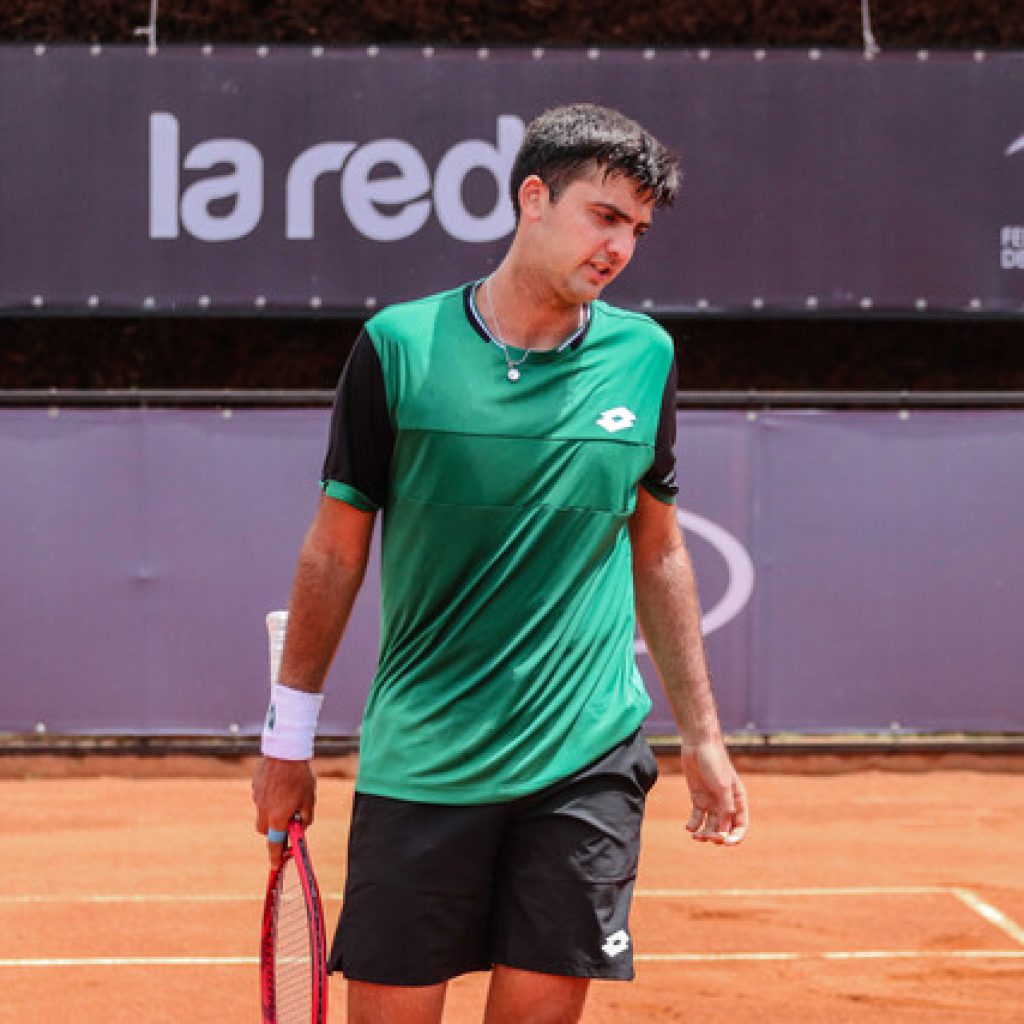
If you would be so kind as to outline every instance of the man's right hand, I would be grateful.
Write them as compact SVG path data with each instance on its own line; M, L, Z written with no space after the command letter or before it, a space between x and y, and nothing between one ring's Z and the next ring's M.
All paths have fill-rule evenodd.
M270 828L285 832L289 823L297 813L300 817L305 828L313 823L316 792L316 778L310 761L290 761L264 756L257 767L252 783L252 796L257 809L256 830L265 836ZM284 843L268 841L268 851L271 865L277 867L281 862Z

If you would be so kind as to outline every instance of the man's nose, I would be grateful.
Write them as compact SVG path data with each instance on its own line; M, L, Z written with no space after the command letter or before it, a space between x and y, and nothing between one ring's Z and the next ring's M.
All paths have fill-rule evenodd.
M607 251L611 262L619 267L630 259L635 245L635 241L632 231L619 229L612 233L608 240Z

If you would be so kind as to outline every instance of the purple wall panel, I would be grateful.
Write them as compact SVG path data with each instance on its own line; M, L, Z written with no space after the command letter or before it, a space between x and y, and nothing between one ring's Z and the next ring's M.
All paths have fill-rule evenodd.
M0 564L4 568L0 590L0 656L2 660L0 730L29 728L45 714L61 730L89 720L105 724L144 722L148 693L143 679L146 660L144 607L133 598L140 592L136 557L142 527L134 486L141 474L141 437L136 429L124 429L124 418L116 414L76 417L74 443L67 443L69 421L49 418L46 409L3 414L0 435L0 525Z
M727 728L800 731L887 728L894 720L911 729L1022 730L1024 721L1017 667L1024 661L1024 635L1017 622L1024 599L1024 415L1017 413L772 413L697 412L680 414L681 517L696 565L720 707ZM57 732L226 733L233 722L244 732L256 732L265 702L267 663L263 614L285 604L297 551L317 499L317 479L328 422L327 410L85 411L7 410L0 413L0 731L30 731L38 721ZM354 734L376 657L378 588L375 558L329 682L322 725L327 733ZM643 649L639 661L656 697L650 732L672 732L672 724Z
M257 729L265 708L267 660L263 615L286 604L297 551L317 498L316 483L327 429L327 411L206 412L64 411L53 419L43 409L0 414L0 462L4 483L0 506L0 562L6 567L0 597L0 730L25 731L40 721L56 732L226 732L233 722L245 733ZM354 612L352 636L340 649L329 701L324 714L325 728L353 732L353 701L345 702L347 688L367 689L375 653L377 586L371 579Z
M1024 416L1016 412L957 413L919 412L904 420L895 413L779 414L761 418L762 458L754 488L764 512L759 517L758 548L760 625L754 722L762 729L874 728L894 722L916 729L1018 730L1024 727L1024 701L1018 672L1024 652L1020 621L1024 590Z

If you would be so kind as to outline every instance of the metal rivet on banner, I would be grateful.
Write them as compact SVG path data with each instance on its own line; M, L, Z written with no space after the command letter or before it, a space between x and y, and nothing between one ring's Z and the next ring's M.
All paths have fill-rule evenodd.
M148 296L144 298L143 304L144 308L151 309L155 307L155 300L153 296Z
M909 420L910 416L910 411L906 409L901 409L898 413L898 417L900 421L905 421Z
M709 307L709 301L705 298L698 298L696 305L697 310L707 310Z
M917 53L917 60L923 62L929 60L930 55L928 50L918 50Z
M223 409L221 413L222 419L227 420L231 420L233 417L233 411L230 409Z
M212 56L213 52L213 46L210 44L204 44L202 48L201 47L201 52L204 57L208 57Z
M754 51L753 57L757 61L763 61L766 57L766 51L763 49L758 49Z
M748 721L745 726L746 731L750 731L751 732L756 731L756 724L752 721Z
M321 58L324 54L324 47L320 45L316 45L311 48L311 56L315 58Z
M969 305L970 309L974 311L979 311L982 307L982 300L979 298L972 298Z
M901 730L902 726L899 721L892 721L890 724L890 730L895 731Z
M90 54L95 57L96 56L100 56L102 53L102 46L98 44L95 44L90 47Z
M380 51L378 46L373 45L366 47L366 55L371 58L374 58L378 56Z
M44 56L46 52L46 46L42 44L34 46L34 52L36 56Z
M37 722L34 727L35 734L45 734L47 731L47 727L46 723L42 722Z
M369 296L364 299L364 304L366 308L375 308L377 305L377 300L374 296Z
M809 59L813 61L817 61L821 59L822 54L821 50L815 48L808 51L808 55Z
M430 46L426 46L422 48L422 54L424 58L432 58L434 55L434 48Z
M264 58L268 56L269 50L267 46L264 45L257 48L257 57Z
M44 298L40 295L35 295L32 299L32 305L37 308L44 306Z
M229 724L228 729L229 733L236 735L240 732L240 728L238 723L233 722Z
M865 309L869 309L873 307L873 301L871 297L861 297L860 304L861 308Z
M588 50L588 58L591 60L596 60L600 58L600 49L596 48L592 48Z
M539 60L543 58L545 54L544 48L540 47L535 47L532 51L532 55L535 60Z
M267 301L266 297L262 295L257 295L254 300L254 305L259 308L262 308L266 306Z
M310 307L317 309L321 307L322 303L321 296L315 295L310 297Z
M655 304L653 299L645 298L642 302L642 308L648 310L653 309Z
M711 56L711 51L708 49L702 49L698 52L698 56L700 60L705 61L709 60Z
M656 56L656 50L649 48L644 50L643 55L644 60L654 60Z
M60 415L60 411L59 407L53 406L49 407L48 406L47 415L49 419L57 419Z
M764 299L761 297L755 297L751 300L751 304L753 308L759 310L763 308L764 304Z
M90 295L87 300L87 303L90 308L96 308L99 304L99 297L96 295Z
M747 421L752 422L757 420L758 416L757 412L753 410L747 410L746 417Z
M811 295L813 296L807 296L805 301L806 307L812 309L817 308L818 304L818 297Z
M209 295L201 295L198 300L198 305L204 308L209 306L211 301Z
M489 49L485 47L480 47L477 52L477 55L480 60L486 60L490 54Z
M980 62L986 60L986 52L982 50L978 50L974 52L974 60Z

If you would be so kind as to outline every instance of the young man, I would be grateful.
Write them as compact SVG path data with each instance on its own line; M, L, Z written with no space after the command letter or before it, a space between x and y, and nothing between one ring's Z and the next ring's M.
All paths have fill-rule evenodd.
M294 812L313 820L312 734L325 675L362 579L375 513L382 509L382 653L363 721L344 904L330 964L349 978L349 1024L435 1024L441 1019L447 980L465 971L492 969L485 1024L570 1024L580 1018L589 978L632 978L632 951L628 923L644 800L658 770L639 729L651 705L632 655L636 612L682 733L683 765L693 804L687 827L698 840L733 846L747 831L746 797L723 744L703 651L694 578L674 512L675 375L672 339L650 319L597 301L604 287L625 268L656 207L671 203L678 181L677 159L634 122L611 110L580 104L547 112L529 126L510 179L518 226L506 257L490 277L452 291L385 310L367 322L339 383L322 483L324 495L298 561L280 680L253 788L259 831L276 840Z

